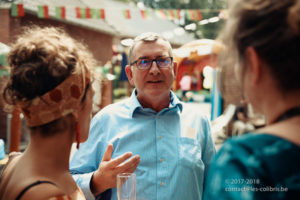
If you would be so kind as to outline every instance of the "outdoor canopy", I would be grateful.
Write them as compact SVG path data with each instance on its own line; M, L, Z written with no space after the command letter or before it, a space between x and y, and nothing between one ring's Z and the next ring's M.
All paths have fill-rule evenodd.
M186 72L191 75L196 75L199 83L197 87L197 91L202 89L202 84L200 84L202 81L200 76L205 66L210 66L216 69L217 63L217 56L221 51L224 47L224 45L216 40L206 39L198 39L200 40L195 40L188 43L184 45L177 49L173 49L174 59L177 63L178 67L178 71L176 81L175 89L179 89L179 83L184 73Z

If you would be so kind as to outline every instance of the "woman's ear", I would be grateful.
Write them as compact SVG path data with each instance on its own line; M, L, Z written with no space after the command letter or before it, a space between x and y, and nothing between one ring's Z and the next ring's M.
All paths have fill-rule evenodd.
M253 47L248 47L246 50L246 69L248 73L251 73L253 82L254 85L258 85L262 77L262 66L263 64L256 51Z
M74 118L78 121L78 113L77 112L73 112L72 114Z

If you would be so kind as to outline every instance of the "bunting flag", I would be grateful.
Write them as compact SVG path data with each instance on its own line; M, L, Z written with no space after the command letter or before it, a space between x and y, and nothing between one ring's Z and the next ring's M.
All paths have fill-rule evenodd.
M92 14L91 18L100 19L98 18L105 19L105 10L103 9L91 9L91 16Z
M191 20L195 20L195 18L193 10L186 10L186 13L187 19Z
M140 10L141 16L143 19L151 19L149 12L146 10Z
M105 10L104 9L100 9L100 17L101 19L105 19Z
M23 17L25 16L24 7L23 9L23 4L14 4L14 2L11 6L11 16L16 17Z
M66 10L64 6L60 6L62 7L56 7L55 10L55 17L59 19L66 19Z
M179 10L181 9L153 9L158 18L164 19L175 20L175 19L180 20L185 15L187 19L194 21L202 21L202 15L200 9L188 9L190 10L185 9ZM106 19L106 9L93 8L85 7L87 8L75 7L75 14L76 18L87 19ZM11 16L16 17L24 17L25 13L22 3L17 4L12 2L11 9ZM37 14L38 18L50 18L49 11L49 7L46 5L39 5L37 10ZM55 9L55 17L58 19L66 19L67 12L65 6L56 6ZM151 13L147 10L139 10L141 15L142 19L151 19ZM217 17L221 19L228 19L228 10L220 10L220 11ZM127 10L122 10L123 15L127 20L132 18L130 9L125 9Z
M90 19L92 15L91 14L91 9L87 7L86 9L85 7L85 18Z
M38 18L49 18L49 15L48 6L44 5L39 5L38 8L38 13L37 14Z
M164 9L160 9L159 12L162 19L166 19L167 17L166 13Z
M181 10L177 9L176 11L175 9L175 15L176 19L180 20L181 18L181 12L180 14Z
M186 10L187 19L195 21L197 21L195 20L200 21L202 18L201 11L199 10Z
M123 14L126 19L131 19L131 14L129 9L127 9L123 11Z
M181 18L181 13L180 15L181 10L177 9L178 10L174 9L170 9L166 10L162 9L158 9L160 10L155 10L156 15L160 18L163 19L167 19L172 20L176 19L180 20Z
M168 15L168 19L174 20L175 19L175 15L173 9L172 11L171 9L167 11Z
M197 20L200 21L202 20L202 15L200 10L196 10L197 16Z
M75 10L76 14L76 18L82 18L81 9L82 8L76 7Z
M76 18L89 19L92 17L91 10L91 9L87 7L88 8L83 8L77 7L75 8L76 12Z

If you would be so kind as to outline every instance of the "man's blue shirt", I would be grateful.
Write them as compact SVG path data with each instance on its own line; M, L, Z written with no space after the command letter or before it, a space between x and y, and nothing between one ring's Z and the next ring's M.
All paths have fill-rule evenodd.
M173 92L170 93L171 100L169 107L157 112L149 108L143 108L137 99L135 89L130 98L114 104L108 105L95 115L91 123L90 134L88 140L84 143L80 145L80 149L74 155L70 165L71 172L77 183L82 189L88 199L93 197L90 190L90 182L92 174L99 166L106 148L109 143L113 144L114 150L112 154L112 158L119 156L126 152L131 152L135 155L140 155L140 162L135 172L137 180L137 200L197 200L202 199L203 187L208 167L215 154L215 150L211 134L209 123L206 117L200 115L201 110L194 110L184 106L184 103L180 102ZM112 189L112 199L117 200L117 196L116 189Z

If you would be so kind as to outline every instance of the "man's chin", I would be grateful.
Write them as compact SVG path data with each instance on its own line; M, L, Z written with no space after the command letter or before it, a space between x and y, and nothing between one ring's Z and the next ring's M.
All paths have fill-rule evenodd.
M159 88L155 88L157 89L150 89L147 91L148 95L149 96L155 98L156 98L164 96L168 96L169 92L169 91L164 90L166 89Z

